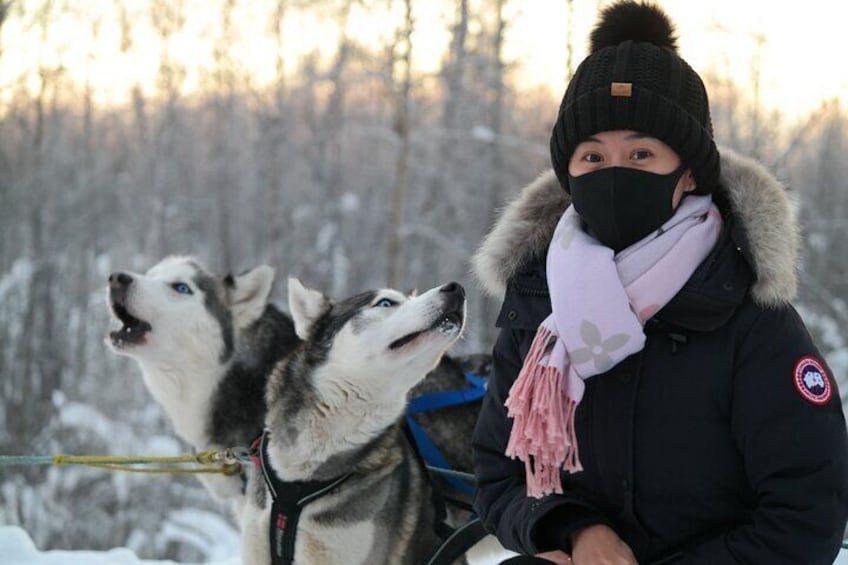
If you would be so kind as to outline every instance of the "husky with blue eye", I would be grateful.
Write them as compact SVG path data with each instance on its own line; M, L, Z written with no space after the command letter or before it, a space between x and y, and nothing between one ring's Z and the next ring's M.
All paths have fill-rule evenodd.
M243 557L246 564L264 564L273 562L307 564L419 564L438 547L429 481L401 426L409 392L439 363L447 349L459 338L465 323L465 292L458 283L447 283L415 297L390 289L368 291L337 302L291 278L289 282L289 308L301 343L275 366L267 386L267 435L261 448L276 482L283 488L309 488L301 494L306 503L295 509L278 509L273 485L258 473L252 474L248 486L248 498L243 523Z
M265 415L264 391L273 366L299 343L290 317L268 302L274 279L274 268L262 265L237 276L215 276L193 257L171 256L161 261L143 274L126 271L111 273L106 295L115 326L106 341L114 352L134 359L141 369L145 385L167 414L179 436L199 451L247 445L262 431ZM240 476L198 475L202 482L217 498L235 503L236 515L240 514L244 483Z

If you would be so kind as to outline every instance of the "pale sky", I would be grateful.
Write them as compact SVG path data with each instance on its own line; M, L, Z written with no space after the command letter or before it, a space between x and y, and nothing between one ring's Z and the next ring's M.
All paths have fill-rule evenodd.
M750 69L757 52L755 36L765 36L761 57L761 98L767 107L783 109L790 117L814 110L824 98L840 97L848 102L848 68L840 41L846 29L831 0L811 0L789 3L760 0L667 0L659 2L677 24L680 53L701 75L713 69L732 77L742 89L751 86ZM29 72L34 82L39 60L51 63L62 60L69 75L81 83L88 76L98 102L125 104L133 84L153 89L162 47L149 24L149 2L127 1L132 29L133 48L127 53L120 52L120 32L114 24L117 14L114 0L79 0L69 3L73 12L51 25L48 45L43 45L38 28L22 29L17 18L8 22L1 32L2 54L0 61L0 94L17 77ZM519 83L528 86L548 85L558 98L565 87L567 0L510 0L507 6L513 21L507 35L506 54L515 67ZM170 47L172 55L186 64L188 85L197 85L204 69L211 67L211 46L221 16L208 0L186 0L186 26ZM242 65L253 70L259 84L274 71L274 47L267 32L268 0L239 1L232 20L241 24L232 50ZM448 42L448 30L455 2L419 0L415 4L418 30L414 42L414 65L420 70L435 71ZM286 27L286 54L290 71L300 54L322 44L331 50L335 43L335 25L311 16L289 18ZM599 5L596 0L575 0L573 37L575 65L585 56L585 44ZM357 37L375 39L391 31L391 25L368 16L352 18L349 29ZM99 14L104 23L93 33L92 14Z
M680 54L701 75L712 69L726 69L740 86L750 86L750 68L756 53L754 35L761 34L767 38L762 52L761 92L764 105L781 108L791 115L817 108L823 98L840 96L844 102L848 102L848 65L845 55L844 37L848 29L837 8L842 3L829 0L806 0L802 2L783 2L763 0L666 0L660 2L677 26ZM528 79L554 85L557 92L565 91L564 75L559 67L566 60L563 22L567 21L565 0L527 0L517 3L523 13L517 24L511 49L515 57L525 62ZM588 34L595 20L597 1L576 0L574 44L577 63L585 57Z

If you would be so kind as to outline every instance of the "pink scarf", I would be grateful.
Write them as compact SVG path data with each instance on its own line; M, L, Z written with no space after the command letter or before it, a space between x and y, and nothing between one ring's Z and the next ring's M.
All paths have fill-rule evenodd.
M541 323L518 377L510 390L505 406L514 422L505 455L525 461L528 496L539 497L553 493L561 493L560 468L572 473L582 471L574 427L574 417L588 378L607 371L629 356L641 350L645 345L644 323L674 297L716 244L723 221L710 196L689 196L683 199L674 216L655 232L617 254L584 231L578 215L571 206L563 214L557 226L547 254L547 277L553 313Z

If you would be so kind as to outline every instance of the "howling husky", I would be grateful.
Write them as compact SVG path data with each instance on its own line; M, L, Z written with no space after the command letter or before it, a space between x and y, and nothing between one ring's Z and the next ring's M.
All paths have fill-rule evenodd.
M107 341L114 352L134 359L140 367L146 387L163 408L179 436L199 451L249 445L263 430L266 412L264 395L267 382L275 365L300 343L291 318L267 301L274 281L274 268L260 265L238 276L218 276L211 273L194 257L172 256L161 261L145 273L115 272L109 278L107 296L115 327ZM416 418L456 469L470 472L470 438L480 403L474 403L422 414ZM479 374L488 374L489 356L477 355L459 359L444 357L435 370L413 391L413 395L466 388L463 369ZM245 481L239 476L200 475L201 480L216 497L233 503L240 523Z
M120 328L110 333L108 341L114 351L132 358L140 365L145 385L170 418L178 435L199 451L246 445L262 431L265 415L264 393L267 380L274 365L299 343L291 319L267 301L274 281L274 270L267 266L259 266L239 276L218 277L211 274L194 258L173 256L163 260L144 274L117 272L109 276L108 299L113 316ZM241 502L244 483L239 476L199 475L206 487L220 499Z
M387 289L366 292L338 302L290 278L289 306L300 344L276 365L267 387L267 433L261 445L262 473L251 474L243 526L243 559L247 564L283 563L322 564L419 564L438 546L429 482L401 426L409 391L437 366L444 353L459 338L465 322L465 292L458 283L448 283L413 297Z

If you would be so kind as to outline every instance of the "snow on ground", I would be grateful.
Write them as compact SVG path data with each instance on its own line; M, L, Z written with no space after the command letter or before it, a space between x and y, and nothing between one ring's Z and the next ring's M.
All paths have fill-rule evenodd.
M164 564L175 563L171 561L152 561L139 559L131 549L119 548L101 552L93 551L70 551L56 550L43 552L39 551L27 533L17 526L0 526L0 562L4 565L128 565L151 564ZM236 557L227 560L215 561L213 565L240 565L240 560Z
M169 560L160 561L139 559L131 549L117 548L107 551L67 551L63 550L39 551L27 533L17 526L0 526L0 565L154 565L176 564ZM483 547L477 550L476 558L471 560L471 565L495 565L509 555L489 547ZM238 540L234 538L230 556L223 556L219 559L207 561L206 565L242 565L238 553ZM847 560L839 565L848 565Z
M42 552L37 549L27 533L17 526L0 526L0 564L5 565L158 565L174 564L174 561L163 561L141 560L130 549L118 548L102 552L92 551L65 551L57 550ZM472 565L494 565L507 555L498 555L488 548L479 552L479 559L472 559ZM207 562L207 565L242 565L237 555L238 550L235 546L233 550L234 556ZM848 565L848 550L842 549L833 565Z

